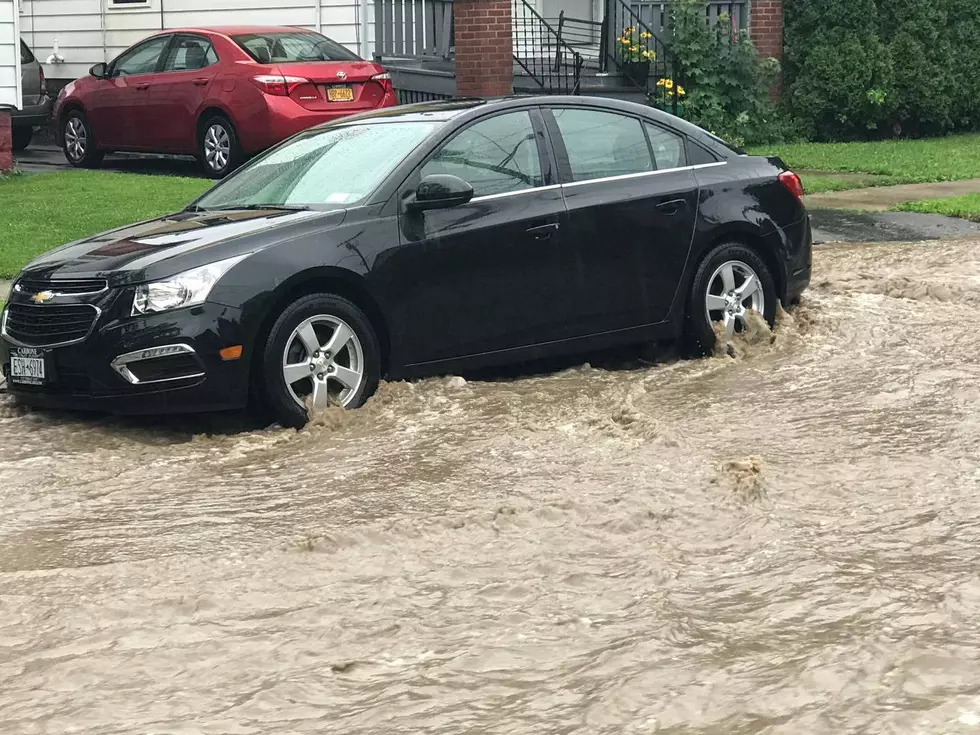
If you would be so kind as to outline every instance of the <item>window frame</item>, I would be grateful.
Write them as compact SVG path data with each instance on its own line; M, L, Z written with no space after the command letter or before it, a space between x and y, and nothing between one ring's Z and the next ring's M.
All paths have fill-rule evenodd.
M222 61L215 46L213 39L205 35L192 33L182 33L175 33L166 51L162 67L158 73L177 73L200 72L215 66ZM204 42L210 47L214 54L216 61L205 66L195 69L168 69L171 59L175 58L176 52L182 39L189 39Z
M557 162L559 178L563 186L578 186L646 176L653 176L673 171L680 171L695 168L689 164L682 167L667 169L652 169L648 171L576 181L569 160L567 149L556 118L553 113L556 110L566 110L588 111L615 115L636 120L641 129L646 142L651 165L657 163L646 127L648 123L680 138L684 147L685 156L688 156L687 146L690 145L690 137L677 129L640 114L597 106L553 103L543 105L542 110L551 140Z
M118 65L125 56L132 53L145 46L162 39L166 39L166 43L163 50L160 55L155 69L137 74L128 75L129 77L160 73L167 59L177 34L172 32L170 33L156 35L146 39L132 46L121 53L113 60L108 69L108 79L115 79L119 78L117 71Z
M422 171L448 144L461 134L477 125L488 121L494 118L512 114L528 114L534 132L542 180L542 185L534 187L487 195L475 195L471 202L535 193L559 185L556 176L557 169L550 138L545 121L538 106L530 105L525 107L501 109L468 121L461 125L454 127L443 136L414 168L398 188L402 190L408 185L413 193L422 179Z

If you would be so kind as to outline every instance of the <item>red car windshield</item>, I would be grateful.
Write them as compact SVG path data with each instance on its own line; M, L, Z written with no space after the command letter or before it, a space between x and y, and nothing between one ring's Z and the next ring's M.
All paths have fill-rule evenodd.
M290 32L257 33L232 36L235 43L257 62L265 64L330 61L359 61L360 57L328 38L312 32L295 31Z

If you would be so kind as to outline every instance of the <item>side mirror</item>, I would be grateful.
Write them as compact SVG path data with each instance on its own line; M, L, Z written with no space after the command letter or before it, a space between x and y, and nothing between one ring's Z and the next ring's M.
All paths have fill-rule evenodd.
M468 203L474 196L473 187L467 182L457 176L442 174L435 174L424 177L417 188L414 200L410 202L408 206L411 210L420 211L451 208Z
M91 67L89 71L90 75L99 79L104 79L108 77L108 64L101 62Z

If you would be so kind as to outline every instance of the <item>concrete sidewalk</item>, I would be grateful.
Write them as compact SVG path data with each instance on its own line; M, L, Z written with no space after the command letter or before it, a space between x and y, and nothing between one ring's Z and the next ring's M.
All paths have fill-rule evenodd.
M911 201L948 198L967 194L980 193L980 178L959 181L876 187L821 194L807 195L804 200L808 208L876 212L888 211L896 205Z

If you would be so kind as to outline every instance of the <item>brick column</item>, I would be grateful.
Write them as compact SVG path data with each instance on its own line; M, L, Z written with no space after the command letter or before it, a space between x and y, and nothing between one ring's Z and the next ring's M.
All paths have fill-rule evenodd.
M765 58L772 57L781 60L783 55L783 0L750 0L749 13L750 36L761 57Z
M11 117L10 112L5 110L0 110L0 173L9 172L13 167Z
M513 94L513 37L511 0L454 0L453 5L456 83L458 96L493 97Z

